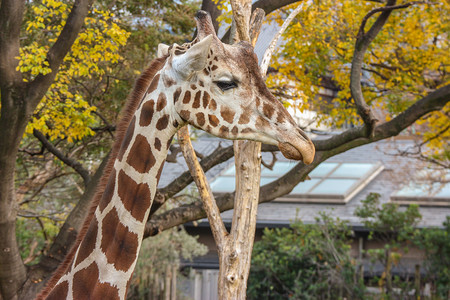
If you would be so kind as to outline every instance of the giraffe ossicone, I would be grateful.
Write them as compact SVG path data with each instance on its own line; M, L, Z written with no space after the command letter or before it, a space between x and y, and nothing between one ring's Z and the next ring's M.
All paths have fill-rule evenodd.
M139 79L127 103L108 165L100 183L91 208L75 245L41 294L37 299L124 299L137 261L146 223L157 186L173 135L182 126L189 124L222 138L254 140L278 146L286 157L311 163L314 157L314 147L311 141L295 122L280 102L269 92L260 74L257 59L250 44L243 42L233 45L225 45L217 38L209 15L201 10L196 16L198 35L193 42L181 45L158 46L158 57Z

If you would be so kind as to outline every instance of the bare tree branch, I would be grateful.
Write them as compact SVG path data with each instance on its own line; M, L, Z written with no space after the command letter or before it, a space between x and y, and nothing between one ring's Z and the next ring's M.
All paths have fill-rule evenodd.
M58 149L38 130L34 129L32 134L44 145L46 149L67 165L73 168L83 179L85 187L86 187L91 179L89 171L82 166L78 161L69 157L64 154Z
M388 0L386 6L383 8L382 12L367 33L364 34L364 25L368 18L375 13L370 12L363 20L355 44L355 48L352 61L350 80L350 85L351 93L357 108L357 110L367 128L367 135L372 136L377 122L378 122L370 108L365 101L362 91L361 82L361 71L364 59L364 55L367 50L369 45L381 30L391 13L393 9L386 9L389 7L394 7L396 0Z
M361 37L365 35L364 30L366 24L369 18L375 14L379 12L389 12L393 10L398 9L406 8L412 5L422 3L426 3L422 1L413 1L415 2L411 2L400 5L387 6L378 8L372 10L364 17L362 21L358 32L357 37Z
M210 222L211 230L219 250L220 252L225 245L225 238L228 234L221 217L213 195L204 173L198 161L194 150L191 143L188 128L189 127L185 126L178 131L178 138L185 160L197 186L203 205L203 207L207 215Z
M283 34L291 22L300 11L304 9L304 6L305 2L303 2L296 8L291 12L284 22L280 29L277 33L273 38L269 46L264 53L260 68L262 74L266 74L267 72L268 66L276 46L280 38ZM313 1L307 1L306 5L311 5Z
M284 6L286 6L297 2L301 2L301 0L259 0L252 4L252 11L253 11L257 8L263 9L267 15L276 10Z

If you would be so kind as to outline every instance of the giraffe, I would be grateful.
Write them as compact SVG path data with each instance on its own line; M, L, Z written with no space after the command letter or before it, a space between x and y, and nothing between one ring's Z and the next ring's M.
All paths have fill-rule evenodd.
M75 245L37 299L124 299L134 270L144 233L144 229L172 138L178 129L189 124L221 138L254 140L269 144L277 145L285 157L311 163L314 157L314 147L311 141L295 122L279 101L269 92L260 74L257 59L250 44L243 42L233 45L222 44L216 35L209 14L200 10L196 15L197 37L189 44L167 46L162 44L158 45L158 58L154 60L137 81L134 89L127 102L109 161L94 198L92 206Z

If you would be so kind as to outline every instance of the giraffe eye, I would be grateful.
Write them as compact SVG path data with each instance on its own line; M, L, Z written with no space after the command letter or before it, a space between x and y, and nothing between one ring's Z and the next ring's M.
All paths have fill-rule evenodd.
M230 89L237 88L237 83L234 81L218 81L214 83L223 91L229 90Z

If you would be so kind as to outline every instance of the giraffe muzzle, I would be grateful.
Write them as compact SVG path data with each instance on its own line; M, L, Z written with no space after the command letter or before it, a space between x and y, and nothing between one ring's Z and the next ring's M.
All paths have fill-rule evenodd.
M292 144L293 143L287 142L279 142L278 145L279 149L286 158L294 160L301 160L306 164L310 164L314 160L315 148L313 144L309 138L307 140L297 143L297 147Z

